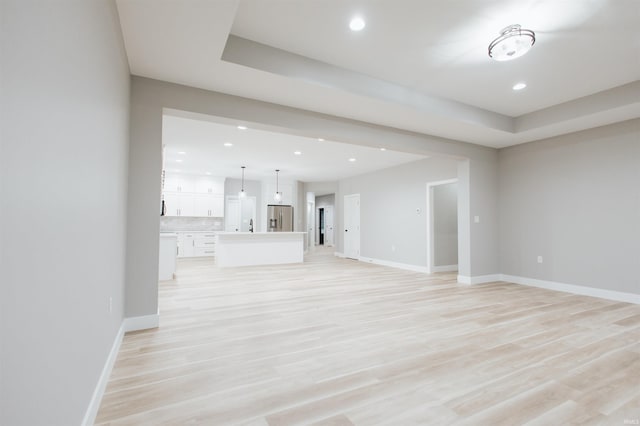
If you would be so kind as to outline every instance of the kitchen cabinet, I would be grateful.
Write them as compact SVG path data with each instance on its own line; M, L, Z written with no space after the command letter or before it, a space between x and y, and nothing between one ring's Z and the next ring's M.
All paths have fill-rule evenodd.
M167 216L200 217L224 217L224 178L213 177L209 176L186 175L174 173L165 173L163 192Z
M194 216L203 217L224 217L224 197L221 195L206 195L196 194L194 198L195 202L195 212Z
M195 188L194 192L204 194L224 194L224 180L220 180L219 178L203 177L197 177L195 180Z
M179 193L165 192L164 196L166 211L166 216L196 216L195 201L192 195Z
M194 180L192 176L186 175L175 174L165 173L164 190L171 192L195 192L195 184Z
M214 232L208 231L198 231L194 232L178 232L178 258L191 257L209 257L215 255L216 235Z

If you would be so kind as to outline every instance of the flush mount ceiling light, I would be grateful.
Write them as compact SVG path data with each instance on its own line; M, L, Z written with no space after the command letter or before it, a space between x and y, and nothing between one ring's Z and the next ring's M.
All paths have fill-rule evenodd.
M348 161L351 162L356 162L356 158L349 158Z
M365 26L366 25L364 20L360 17L355 17L350 21L349 26L349 28L353 31L361 31Z
M223 144L225 147L232 147L233 145L232 143L228 142L227 142Z
M241 166L242 172L241 190L238 194L239 199L240 198L244 198L246 197L246 193L244 189L244 176L245 166Z
M523 89L527 87L526 83L522 82L518 83L517 83L511 88L515 91L518 91Z
M294 155L298 156L302 155L302 152L300 151L294 151Z
M279 185L278 178L280 169L276 169L276 191L274 195L274 201L279 202L283 201L282 200L282 194L283 193L279 192Z
M493 40L488 47L488 56L498 61L508 61L520 57L529 51L535 42L535 34L532 30L522 29L520 25L515 24L505 28L500 32L500 36Z

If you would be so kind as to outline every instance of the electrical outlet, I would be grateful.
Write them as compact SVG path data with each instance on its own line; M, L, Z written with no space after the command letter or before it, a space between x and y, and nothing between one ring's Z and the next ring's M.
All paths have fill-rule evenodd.
M111 297L109 297L109 313L112 313L113 303L113 298Z
M537 256L537 262L541 264L542 262L543 264L543 257L541 256Z

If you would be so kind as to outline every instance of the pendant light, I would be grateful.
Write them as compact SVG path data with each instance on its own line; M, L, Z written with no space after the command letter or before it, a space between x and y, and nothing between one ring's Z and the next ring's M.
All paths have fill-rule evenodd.
M279 203L282 202L282 194L283 193L279 192L279 185L278 178L280 169L276 169L276 191L274 195L274 200Z
M245 166L241 166L242 172L242 178L241 191L238 193L238 197L241 198L246 198L246 193L244 189L244 176Z

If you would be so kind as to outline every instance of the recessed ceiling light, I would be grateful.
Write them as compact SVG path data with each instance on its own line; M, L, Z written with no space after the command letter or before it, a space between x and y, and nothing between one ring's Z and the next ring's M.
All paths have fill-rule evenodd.
M211 172L205 172L206 175L211 175Z
M249 128L243 125L239 125L238 124L237 129L242 130L246 130Z
M350 29L353 31L361 31L365 26L366 25L364 20L360 17L356 17L352 18L349 24Z
M223 145L226 147L230 147L234 145L233 144L229 142L225 142Z
M179 151L178 154L185 155L186 153L187 152L181 151Z
M294 155L300 156L302 153L301 151L296 151L295 150Z
M382 147L381 146L380 151L386 151L386 148Z
M351 162L356 162L356 158L349 158L348 161Z
M325 140L326 139L320 138L316 139L321 142Z
M181 163L179 162L183 162L183 160L179 159L177 159L176 162Z
M511 88L515 91L518 91L523 89L527 87L526 83L522 82L516 84Z

